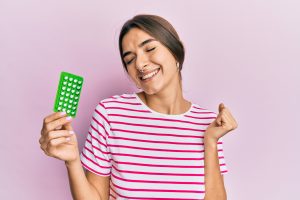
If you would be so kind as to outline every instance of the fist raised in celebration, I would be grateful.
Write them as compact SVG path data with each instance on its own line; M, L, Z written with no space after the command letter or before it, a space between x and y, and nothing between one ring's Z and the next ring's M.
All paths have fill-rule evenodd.
M205 138L208 139L212 139L216 141L223 136L229 132L237 128L239 126L238 125L236 121L227 107L222 103L220 104L219 105L219 113L215 120L208 126L205 132Z

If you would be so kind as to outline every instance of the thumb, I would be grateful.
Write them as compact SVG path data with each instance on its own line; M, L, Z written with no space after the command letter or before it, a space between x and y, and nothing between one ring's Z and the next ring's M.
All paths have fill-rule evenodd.
M222 103L220 104L219 105L219 114L225 107L223 103Z

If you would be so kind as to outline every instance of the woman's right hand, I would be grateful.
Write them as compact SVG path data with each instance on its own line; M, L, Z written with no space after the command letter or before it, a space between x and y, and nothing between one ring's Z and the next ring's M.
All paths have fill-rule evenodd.
M75 134L71 125L72 117L67 117L65 113L56 112L44 118L43 122L43 126L41 132L41 136L39 140L40 146L46 155L65 161L66 163L70 163L74 161L79 160L79 153L77 139Z

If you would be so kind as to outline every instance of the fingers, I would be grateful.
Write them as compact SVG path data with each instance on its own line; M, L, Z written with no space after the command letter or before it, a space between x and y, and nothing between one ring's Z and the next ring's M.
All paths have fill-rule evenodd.
M46 124L50 122L60 118L66 115L66 113L64 112L56 112L54 113L53 113L50 115L44 118L44 124Z
M71 125L71 123L67 123L63 125L64 129L69 131L73 131L73 129Z
M39 141L41 149L48 155L49 155L49 148L54 147L60 144L70 141L70 137L74 135L74 133L73 131L61 130L59 131L51 131L46 135L42 136Z
M56 129L59 129L57 128L71 122L72 121L72 117L66 116L64 117L62 117L53 121L49 122L45 124L44 125L44 132L48 132L52 131ZM71 126L70 123L69 126ZM71 129L70 127L69 129Z
M236 121L227 107L222 103L219 106L219 113L216 119L216 123L220 126L226 127L227 128L231 130L237 128L237 123Z
M61 137L59 138L53 139L49 141L44 149L45 154L47 154L47 155L55 157L56 153L57 155L56 149L57 151L57 146L70 141L70 138L69 137L65 138L66 137Z

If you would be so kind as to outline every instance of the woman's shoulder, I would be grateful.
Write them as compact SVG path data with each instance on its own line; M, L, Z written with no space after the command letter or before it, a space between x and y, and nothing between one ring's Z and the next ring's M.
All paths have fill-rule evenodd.
M124 93L120 94L116 94L105 98L101 100L100 101L101 104L119 103L130 102L134 100L135 99L136 99L135 93Z
M211 109L207 108L208 107L203 106L200 104L193 102L192 103L192 109L194 112L195 113L206 114L210 114L216 116L217 116L217 113Z

